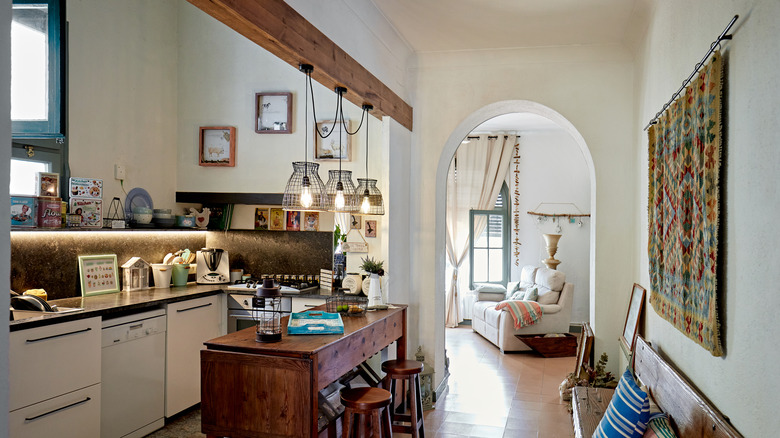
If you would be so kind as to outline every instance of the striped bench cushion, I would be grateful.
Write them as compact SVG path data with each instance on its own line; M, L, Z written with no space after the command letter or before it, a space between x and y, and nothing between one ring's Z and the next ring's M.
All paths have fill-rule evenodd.
M642 438L649 419L649 405L647 392L641 390L634 379L630 370L626 369L622 376L611 401L594 434L593 438L615 438L619 437L632 438Z

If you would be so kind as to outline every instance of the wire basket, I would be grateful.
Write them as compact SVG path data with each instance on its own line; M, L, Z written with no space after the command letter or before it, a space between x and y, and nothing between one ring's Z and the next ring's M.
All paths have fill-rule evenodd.
M326 298L326 310L330 313L339 313L345 316L361 316L365 314L368 301L368 297L343 295L337 295Z

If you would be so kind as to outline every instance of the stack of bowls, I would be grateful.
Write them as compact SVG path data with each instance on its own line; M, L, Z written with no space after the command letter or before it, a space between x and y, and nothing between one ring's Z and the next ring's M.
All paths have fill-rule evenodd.
M174 216L171 209L154 209L153 216L153 221L158 227L167 228L171 227L175 224L176 220Z
M153 210L149 208L145 207L133 207L132 212L133 210L133 219L137 224L146 225L150 224L153 218Z

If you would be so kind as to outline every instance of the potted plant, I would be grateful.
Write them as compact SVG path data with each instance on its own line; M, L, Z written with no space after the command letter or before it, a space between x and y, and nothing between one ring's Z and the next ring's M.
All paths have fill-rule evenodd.
M360 268L364 271L369 274L370 280L370 285L368 293L369 300L368 303L368 308L378 308L385 305L382 300L380 280L379 277L384 275L383 261L378 261L368 256L364 258L361 258L362 262Z

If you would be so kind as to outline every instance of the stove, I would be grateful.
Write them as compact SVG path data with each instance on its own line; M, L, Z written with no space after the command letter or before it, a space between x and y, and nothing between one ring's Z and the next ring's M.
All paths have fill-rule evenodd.
M275 285L280 287L280 292L288 294L309 294L316 293L319 289L319 280L317 275L299 275L277 274L265 274L258 278L254 277L244 280L238 280L227 288L231 291L245 291L250 290L254 291L262 285L262 278L273 278Z

